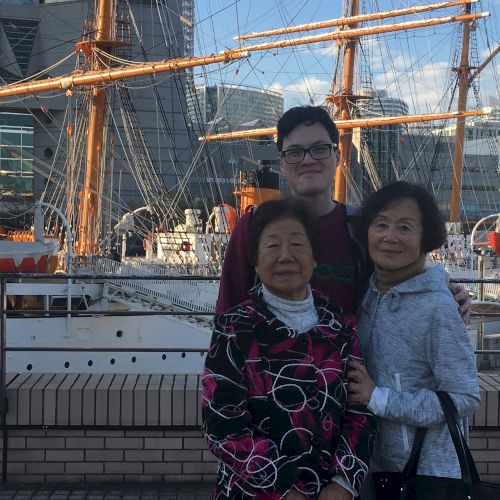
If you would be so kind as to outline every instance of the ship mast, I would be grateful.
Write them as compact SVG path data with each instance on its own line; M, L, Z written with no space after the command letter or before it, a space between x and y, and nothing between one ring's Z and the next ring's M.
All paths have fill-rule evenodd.
M423 5L415 6L392 10L365 14L336 19L298 25L247 34L241 35L234 37L235 40L244 40L301 32L348 25L354 25L362 22L385 19L404 15L421 13L439 9L462 5L466 3L474 3L479 0L455 0Z
M464 150L465 122L465 117L461 117L457 119L456 125L455 142L453 165L452 186L451 193L450 218L450 223L458 223L460 219L459 217L460 207L459 208L461 188ZM469 85L469 75L470 69L468 61L470 34L472 21L464 21L463 25L463 29L460 66L455 70L458 72L459 84L459 90L457 110L459 113L465 111L467 102L467 97ZM471 5L466 3L465 8L466 15L471 13Z
M489 114L491 110L488 107L483 109L460 112L455 111L451 112L413 115L384 116L373 118L357 118L346 120L336 120L335 123L338 130L340 131L364 127L372 127L397 124L410 123L419 123L440 120L456 119L460 117L471 117L484 116ZM251 129L229 132L223 132L199 137L199 140L211 141L231 139L245 139L253 137L260 137L264 136L277 135L277 127L269 127L267 128Z
M327 22L332 26L341 26L345 28L329 33L245 46L226 50L222 54L166 60L117 68L108 67L105 53L109 53L112 47L121 44L113 39L114 31L112 12L114 0L99 0L95 39L80 42L77 46L77 52L83 52L91 66L91 71L82 74L76 72L62 77L37 80L16 84L0 86L0 98L13 95L30 94L51 90L68 90L80 86L89 86L92 90L92 101L87 143L87 156L84 187L81 195L77 250L80 255L94 254L99 248L98 229L99 197L102 179L106 106L105 84L116 80L167 71L178 71L185 68L221 62L227 62L247 57L250 52L267 50L335 40L345 45L345 57L346 69L340 96L331 96L329 100L338 100L341 160L336 175L336 199L344 202L347 196L347 182L352 141L352 127L382 124L376 120L359 120L351 118L349 105L353 98L352 92L355 48L356 39L367 35L403 31L454 22L464 22L464 45L460 73L459 113L447 113L445 118L458 117L457 132L459 123L463 131L466 116L486 114L484 111L465 112L467 87L470 83L468 63L468 35L471 23L476 19L487 16L488 13L471 14L470 3L476 0L458 0L419 7L420 11L431 10L466 3L466 14L361 28L355 27L360 20L394 17L409 13L407 9L403 9L362 16L358 16L359 0L352 0L350 16ZM268 135L274 133L273 128L241 132L247 136ZM324 27L322 22L293 28L288 32L312 30ZM396 117L397 122L421 121L423 115L413 117ZM460 159L463 155L463 136L455 152ZM454 176L455 185L461 186L458 171ZM384 117L387 123L395 123L391 117ZM96 57L94 49L99 49L100 54ZM253 33L252 38L259 36Z
M339 119L347 121L351 119L351 112L350 108L352 100L354 70L356 47L356 39L349 39L345 42L344 57L344 70L343 87L338 97ZM347 199L347 184L346 180L349 175L352 146L352 129L347 128L339 130L339 148L340 156L335 176L335 186L334 199L341 202L345 203ZM350 16L357 16L359 9L359 0L352 0ZM350 25L349 28L355 29L356 25Z
M97 83L92 89L87 140L87 150L84 185L81 195L79 215L78 240L76 247L77 254L88 255L97 253L99 246L98 236L99 232L97 217L99 210L99 197L102 174L106 109L106 94L104 88ZM95 41L80 42L80 47L89 59L91 59L92 69L97 70L103 69L105 62L100 58L92 57L93 50L84 50L92 45L105 51L109 50L113 29L112 4L111 0L99 0Z
M52 90L62 90L99 83L103 84L122 79L168 71L178 71L182 69L222 62L228 62L247 57L251 52L266 51L281 48L319 43L335 40L348 40L368 35L372 35L417 29L455 22L470 21L488 16L488 12L476 14L451 16L363 28L340 30L329 33L251 45L226 50L222 53L213 55L174 59L123 67L99 69L82 74L75 73L61 77L35 80L24 83L12 84L0 86L0 98L9 96L35 93ZM343 18L343 24L348 24L351 18ZM108 41L107 45L116 44ZM96 41L88 42L95 45Z

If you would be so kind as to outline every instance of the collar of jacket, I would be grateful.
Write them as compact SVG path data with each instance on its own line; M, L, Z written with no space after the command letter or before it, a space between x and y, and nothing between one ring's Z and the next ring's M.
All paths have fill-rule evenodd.
M270 340L275 341L284 340L291 337L290 333L291 329L278 320L268 308L262 296L262 284L260 283L249 291L249 299L243 303L243 306L250 308L253 314L257 319L254 323L256 335L260 341ZM342 315L342 310L340 306L334 304L325 296L312 289L314 304L318 314L318 326L323 325L333 327L332 318L336 315ZM344 333L350 334L352 328L347 326L340 329Z

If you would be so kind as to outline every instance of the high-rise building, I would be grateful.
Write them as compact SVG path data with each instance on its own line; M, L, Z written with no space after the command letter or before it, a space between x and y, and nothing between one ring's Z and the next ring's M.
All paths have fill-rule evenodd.
M367 193L377 187L395 180L406 180L424 185L434 193L445 217L449 216L453 170L454 139L456 127L454 123L446 127L386 125L353 130L353 141L357 155L352 170L352 178L351 201L359 203ZM500 107L493 107L492 112L481 119L470 120L466 121L462 183L460 197L460 220L475 221L497 210L500 205L500 123L499 119ZM367 118L385 115L395 116L408 114L408 105L400 99L390 98L385 91L364 92L370 98L357 100L358 116Z
M80 0L2 0L0 6L0 85L24 79L44 70L43 78L67 74L79 69L85 63L82 54L75 56L75 44L80 41L85 30L90 33L89 26L92 2ZM88 88L80 87L68 98L61 91L37 96L19 96L0 100L0 189L14 198L25 197L32 193L36 199L43 191L51 169L59 175L67 167L62 163L66 129L65 117L70 110L79 107L79 112L86 113L83 102ZM111 111L119 103L142 124L142 132L150 148L148 154L167 189L174 186L188 169L192 159L192 138L186 125L185 74L181 72L171 74L168 78L144 77L137 82L138 86L123 84L119 92L108 89L107 105ZM116 28L117 36L125 43L117 49L116 55L124 59L152 61L191 55L192 47L192 0L165 0L159 8L163 15L153 18L149 2L138 1L122 2L120 9L130 3L131 15L124 11L118 12ZM137 158L131 158L124 147L134 140L134 133L118 113L108 127L108 138L112 138L113 158L113 177L105 180L113 185L114 193L119 194L123 205L134 208L142 204L138 186L141 180L132 171Z
M379 183L384 184L397 178L400 167L399 160L400 138L402 126L398 124L392 125L383 125L375 127L365 127L360 129L356 145L363 163L370 164L372 175L376 176ZM383 116L402 116L408 114L408 106L405 101L398 98L390 97L385 90L363 90L356 102L357 117L362 118L375 118Z
M284 100L280 93L273 90L229 84L208 86L197 86L195 90L188 98L188 107L192 122L196 124L206 124L216 122L219 129L224 128L228 130L234 130L242 128L270 127L275 126L278 119L283 114Z
M33 143L34 129L33 118L29 113L1 112L0 117L0 195L3 201L9 199L22 202L33 200Z
M465 141L479 140L489 138L493 138L500 135L500 106L491 108L490 114L484 116L479 119L470 119L466 121L465 128ZM446 127L431 129L431 132L436 135L448 137L454 137L456 132L456 122Z
M272 90L238 85L223 84L210 86L193 86L192 90L187 96L188 107L193 129L199 137L209 131L213 133L274 126L283 113L284 101L280 93ZM277 169L277 151L274 138L270 136L248 141L236 141L208 142L203 146L205 153L199 169L193 179L193 183L198 182L210 185L220 201L238 204L233 195L238 189L237 183L240 171L256 170L262 167Z
M498 210L500 203L500 122L481 120L467 122L465 133L463 166L459 208L461 220L473 222ZM454 139L455 125L440 129L423 126L413 127L402 135L401 159L405 167L406 179L423 184L433 191L445 216L449 216L451 199L451 190L453 171Z

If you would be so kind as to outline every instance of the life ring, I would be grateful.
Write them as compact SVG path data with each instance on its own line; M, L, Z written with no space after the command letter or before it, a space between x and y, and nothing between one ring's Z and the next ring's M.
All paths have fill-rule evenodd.
M183 251L189 252L191 248L191 245L189 241L183 241L180 245L180 250Z

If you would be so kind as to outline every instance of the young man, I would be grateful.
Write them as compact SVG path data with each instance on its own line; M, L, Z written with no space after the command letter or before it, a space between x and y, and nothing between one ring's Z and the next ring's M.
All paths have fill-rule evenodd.
M293 108L284 113L277 125L278 131L277 145L280 156L280 168L295 195L304 201L318 217L321 237L321 249L311 284L312 288L320 291L342 306L345 313L355 313L360 298L364 290L365 281L371 271L366 264L364 251L351 235L350 216L345 205L334 201L332 197L333 180L339 156L338 149L339 133L327 111L321 107L305 106ZM255 283L255 272L248 258L249 229L252 213L242 216L233 232L225 253L216 312L220 313L248 298L246 293ZM470 307L465 290L457 286L455 298L458 302L464 301L460 309L463 317L467 319Z

